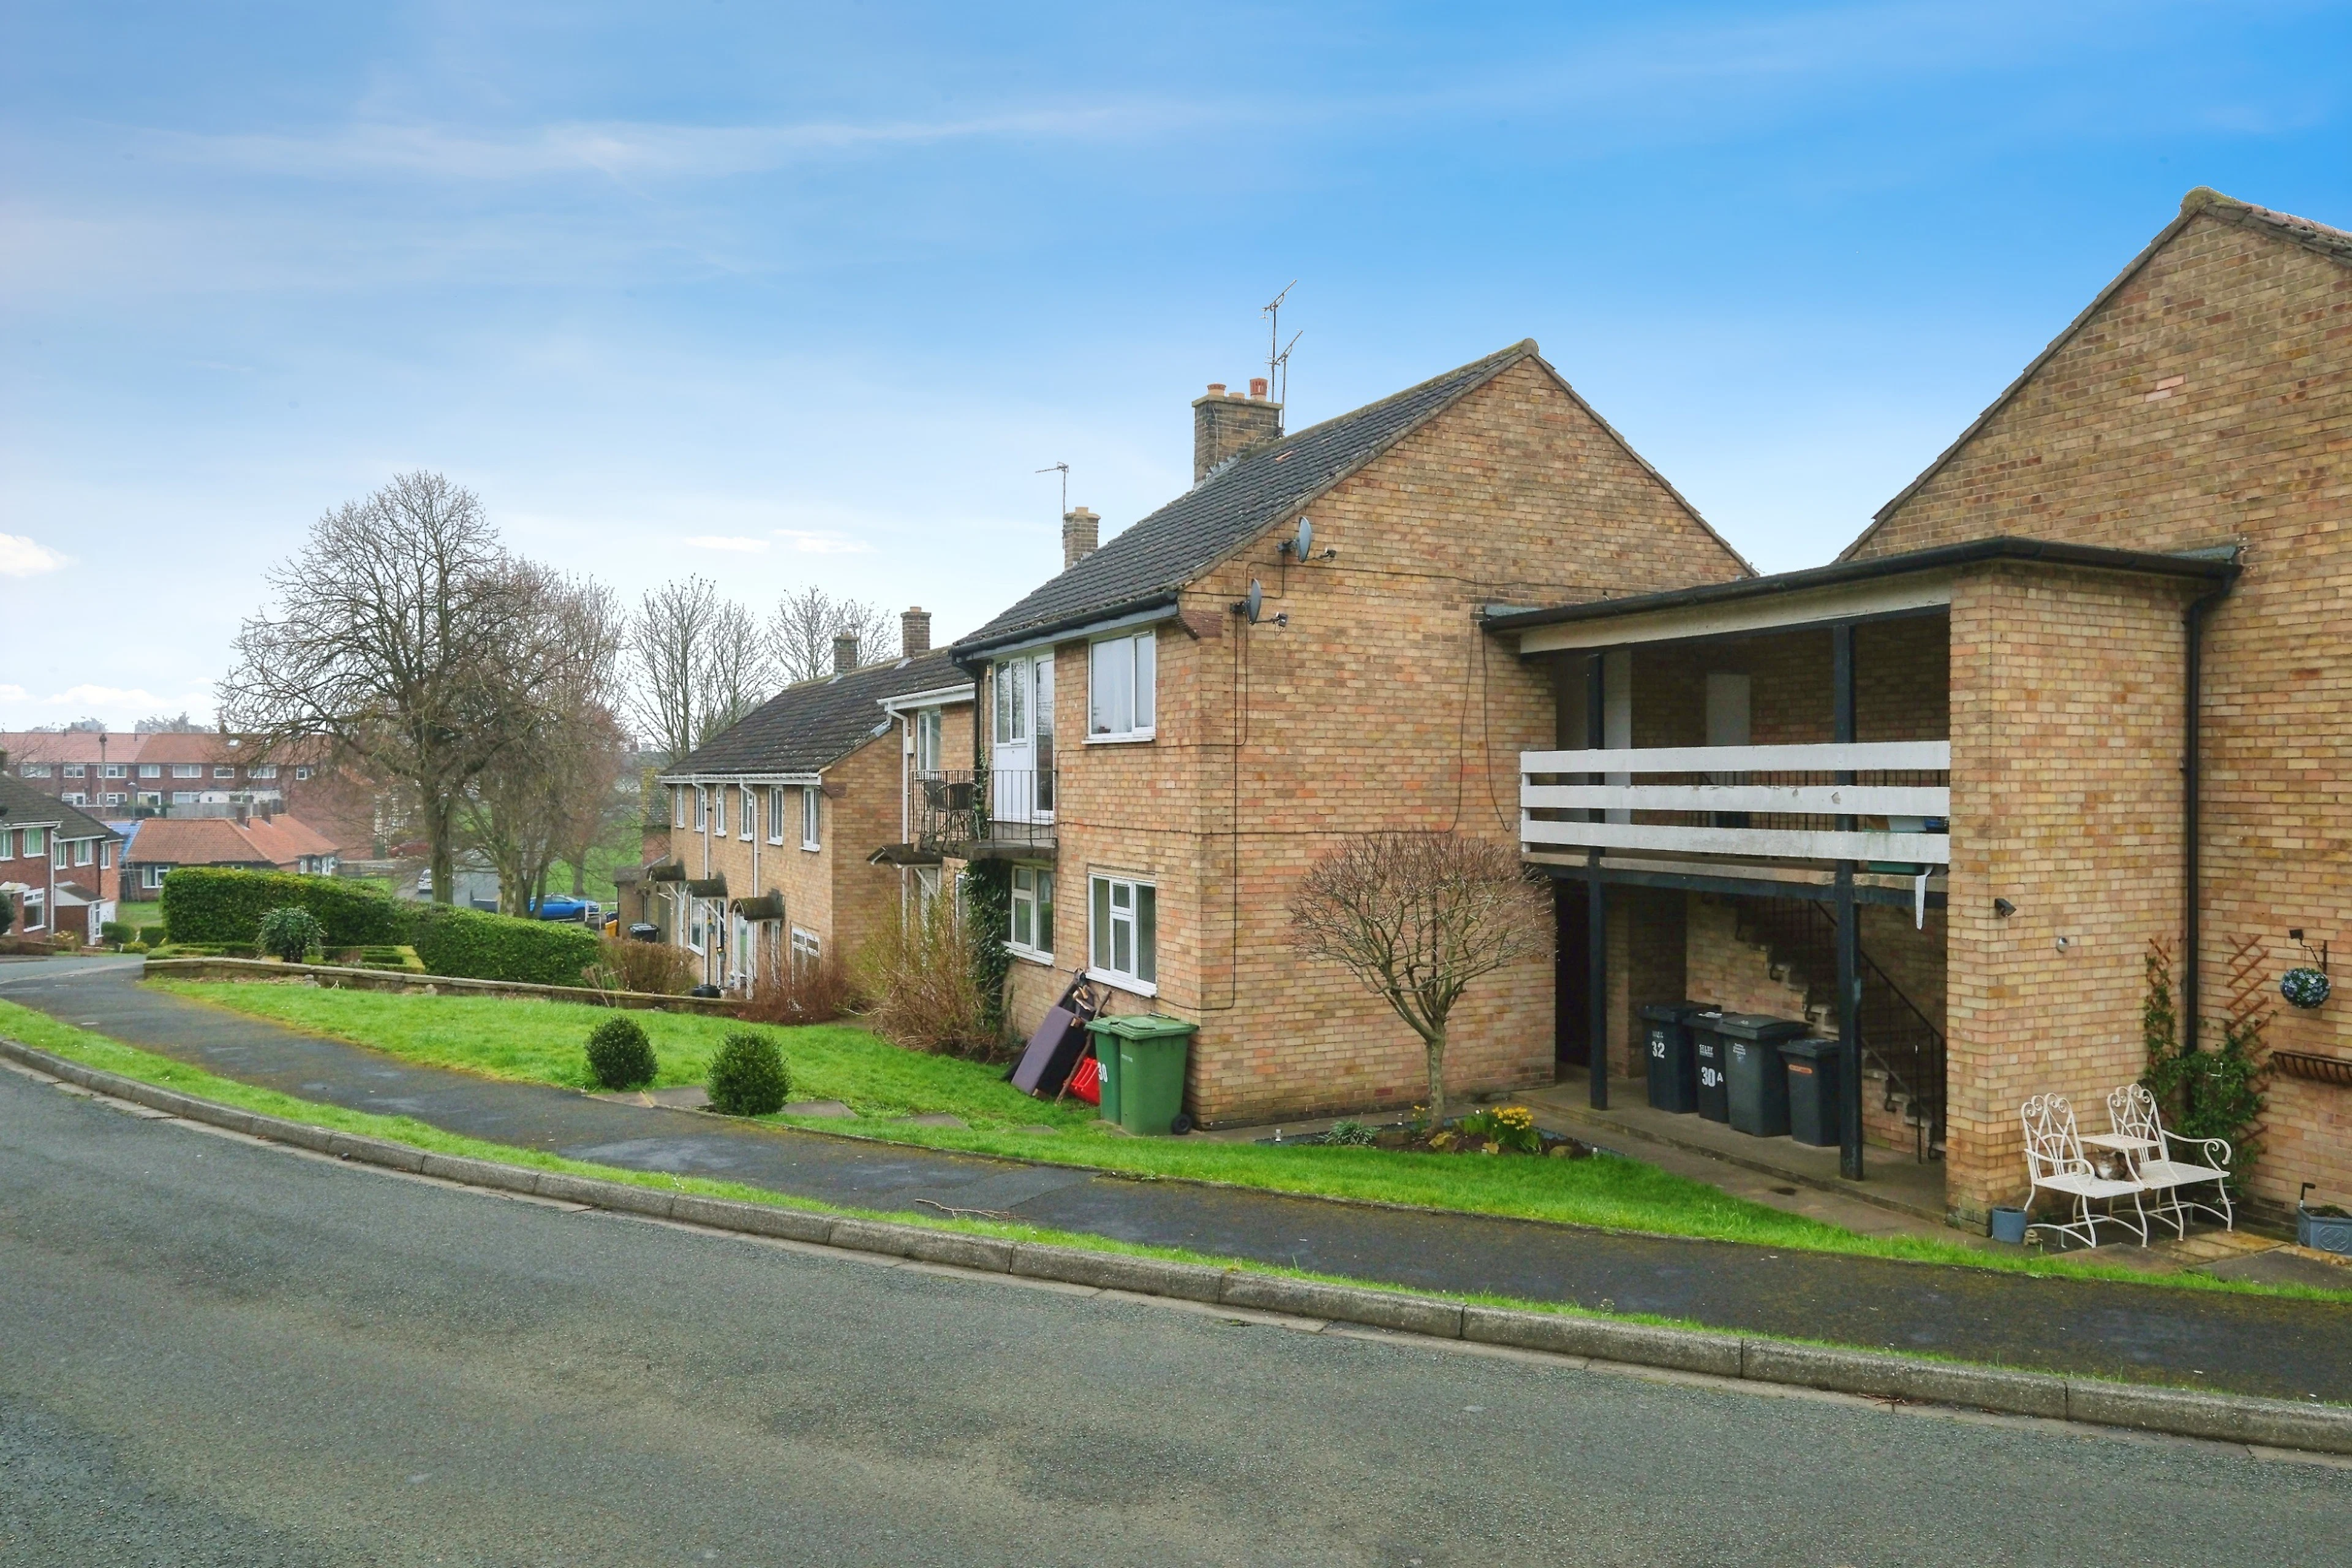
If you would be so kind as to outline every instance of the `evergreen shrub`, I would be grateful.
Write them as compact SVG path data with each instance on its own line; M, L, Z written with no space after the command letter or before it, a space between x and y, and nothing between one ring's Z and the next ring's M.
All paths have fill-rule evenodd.
M262 913L257 925L257 944L263 951L288 963L301 963L321 943L324 927L318 918L299 904L273 908Z
M599 958L598 935L575 924L526 920L435 903L415 908L411 942L428 973L446 976L572 987L582 986L583 971Z
M709 1068L708 1089L711 1108L723 1114L740 1116L766 1115L778 1110L789 1098L790 1081L786 1060L772 1037L759 1031L733 1031L726 1036Z
M630 1089L651 1084L658 1069L653 1047L640 1023L626 1014L618 1014L600 1023L587 1038L586 1054L591 1081L607 1089Z
M262 915L273 909L291 906L305 909L320 921L323 945L342 947L406 942L415 910L381 889L341 879L186 866L170 871L164 879L161 902L165 924L173 943L218 944L256 942Z

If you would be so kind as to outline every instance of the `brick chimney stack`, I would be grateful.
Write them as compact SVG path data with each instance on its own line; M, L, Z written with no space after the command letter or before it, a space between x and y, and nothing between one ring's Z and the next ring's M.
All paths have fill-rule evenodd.
M1249 396L1228 394L1225 384L1210 384L1205 395L1193 401L1195 483L1231 458L1280 436L1282 405L1268 399L1265 378L1252 378Z
M843 675L858 668L859 654L857 636L853 632L837 633L833 639L835 672Z
M901 613L901 652L903 657L911 658L928 653L930 649L930 613L916 605Z
M1067 570L1097 548L1099 540L1099 515L1082 506L1065 513L1062 528L1064 570Z

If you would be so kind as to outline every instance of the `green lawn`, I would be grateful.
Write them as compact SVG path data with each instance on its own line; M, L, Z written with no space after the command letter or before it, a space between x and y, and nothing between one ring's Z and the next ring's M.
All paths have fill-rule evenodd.
M1001 1068L902 1050L852 1025L775 1029L790 1065L794 1099L839 1099L859 1113L857 1121L776 1119L813 1129L940 1148L1288 1192L1782 1247L1998 1268L2146 1279L2150 1277L2108 1266L2000 1255L1925 1237L1873 1237L1765 1207L1632 1159L1559 1160L1405 1153L1374 1149L1235 1144L1196 1139L1136 1139L1105 1128L1087 1105L1034 1101L1003 1081ZM414 1061L507 1079L584 1088L584 1038L610 1012L579 1005L474 997L383 994L284 984L155 981L158 989L362 1045ZM731 1020L662 1013L635 1013L655 1044L662 1086L698 1082ZM951 1112L971 1123L968 1129L914 1127L892 1119L924 1112ZM2239 1289L2200 1276L2163 1276L2165 1282L2215 1289Z

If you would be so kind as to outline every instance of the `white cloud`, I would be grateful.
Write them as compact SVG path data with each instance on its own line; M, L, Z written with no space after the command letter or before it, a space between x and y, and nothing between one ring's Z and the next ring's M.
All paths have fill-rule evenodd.
M767 541L749 537L705 535L688 537L682 542L691 547L717 551L744 552L763 552L769 548Z
M58 569L68 563L68 557L41 545L28 537L0 532L0 576L26 577Z
M27 698L28 694L24 687L10 684L0 684L0 701L22 700Z
M871 547L864 542L834 534L780 529L773 531L788 542L793 549L804 553L833 554L864 553L869 552Z

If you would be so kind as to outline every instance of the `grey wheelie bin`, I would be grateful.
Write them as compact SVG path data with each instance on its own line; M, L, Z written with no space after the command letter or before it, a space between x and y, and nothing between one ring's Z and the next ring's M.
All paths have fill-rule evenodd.
M1788 1079L1779 1046L1785 1040L1806 1034L1808 1026L1800 1022L1758 1015L1727 1015L1715 1026L1723 1040L1727 1067L1729 1122L1736 1130L1760 1137L1784 1136L1790 1131Z
M1808 1036L1782 1041L1779 1047L1786 1069L1790 1135L1796 1142L1821 1147L1842 1146L1844 1126L1844 1104L1842 1091L1843 1049L1838 1040Z
M1703 1005L1687 1003L1645 1005L1641 1008L1647 1073L1648 1103L1652 1108L1676 1113L1690 1113L1698 1110L1697 1072L1689 1019L1710 1011Z

